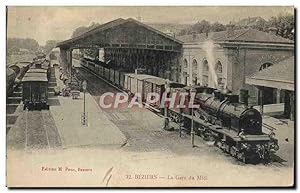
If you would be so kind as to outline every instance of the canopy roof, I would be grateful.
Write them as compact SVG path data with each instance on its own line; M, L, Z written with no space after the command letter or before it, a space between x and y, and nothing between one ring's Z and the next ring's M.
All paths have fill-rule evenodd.
M104 24L103 24L92 29L78 36L58 43L57 47L68 49L83 48L99 47L126 48L149 49L163 50L170 51L180 51L183 42L172 37L151 27L131 18L125 19L120 18Z
M294 79L295 75L294 66L294 56L287 59L277 63L267 68L257 72L251 76L247 77L246 78L246 84L254 85L258 86L262 86L281 89L294 91Z

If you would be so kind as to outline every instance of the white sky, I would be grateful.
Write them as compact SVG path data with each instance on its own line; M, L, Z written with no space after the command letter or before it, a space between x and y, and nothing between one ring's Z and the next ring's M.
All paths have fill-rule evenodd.
M268 19L272 16L276 16L280 13L293 13L293 7L144 7L62 7L53 7L8 7L7 15L8 19L7 28L7 36L11 37L32 38L37 40L42 46L48 40L64 40L69 38L74 30L75 29L80 26L87 26L93 22L104 23L119 18L125 18L141 16L143 22L164 23L193 23L205 19L212 22L218 21L222 23L227 23L232 20L237 21L240 19L255 16L260 16L263 18Z

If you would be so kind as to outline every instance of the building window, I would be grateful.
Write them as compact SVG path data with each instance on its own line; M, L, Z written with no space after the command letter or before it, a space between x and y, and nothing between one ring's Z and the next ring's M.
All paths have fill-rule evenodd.
M216 72L221 74L223 72L222 65L220 61L217 61L216 66Z
M263 64L262 64L259 69L259 71L260 71L269 67L273 65L274 64L268 62Z
M202 79L203 77L202 84L203 82L203 86L208 86L208 76L207 75L203 75Z
M195 58L192 63L192 75L193 85L197 85L197 78L198 66L197 61Z
M196 73L197 73L198 63L197 65L197 61L198 60L194 59L192 65L192 70Z
M193 77L192 76L193 85L197 85L197 74L193 73L192 75Z
M203 71L204 71L208 72L209 70L208 62L209 61L205 60L203 62Z
M184 68L187 68L188 67L188 63L186 59L184 59L183 64Z

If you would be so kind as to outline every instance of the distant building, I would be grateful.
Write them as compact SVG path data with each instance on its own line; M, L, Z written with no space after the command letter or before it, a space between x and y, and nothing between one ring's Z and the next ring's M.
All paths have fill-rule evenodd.
M268 33L259 31L251 28L247 28L238 30L233 30L233 26L229 26L228 31L204 33L198 34L194 33L190 35L178 36L176 38L184 42L183 47L180 74L180 82L189 85L204 85L212 87L221 88L226 87L231 90L236 94L239 94L239 89L245 89L249 91L249 103L253 105L258 104L258 90L255 86L249 85L245 83L245 77L249 76L261 70L290 57L294 55L294 41L280 37L275 35L272 30ZM264 102L267 103L275 103L280 101L280 95L279 91L270 90L270 100Z
M259 17L250 17L242 19L237 22L233 23L237 26L246 27L254 26L261 23L265 23L267 21L261 17L257 16Z

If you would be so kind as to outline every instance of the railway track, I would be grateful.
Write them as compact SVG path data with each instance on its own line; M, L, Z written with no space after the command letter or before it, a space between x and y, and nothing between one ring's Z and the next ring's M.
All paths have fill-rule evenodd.
M21 101L21 85L15 85L12 93L10 96L7 96L6 103L6 132L7 134L14 125L15 125L16 121L20 114L21 110L20 111Z
M44 122L43 115L42 116L43 111L26 111L25 113L26 121L25 136L26 134L25 145L25 149L36 149L49 148L49 141Z
M25 111L25 149L48 149L61 147L61 140L58 133L57 129L50 113L48 110L44 110L40 111Z

